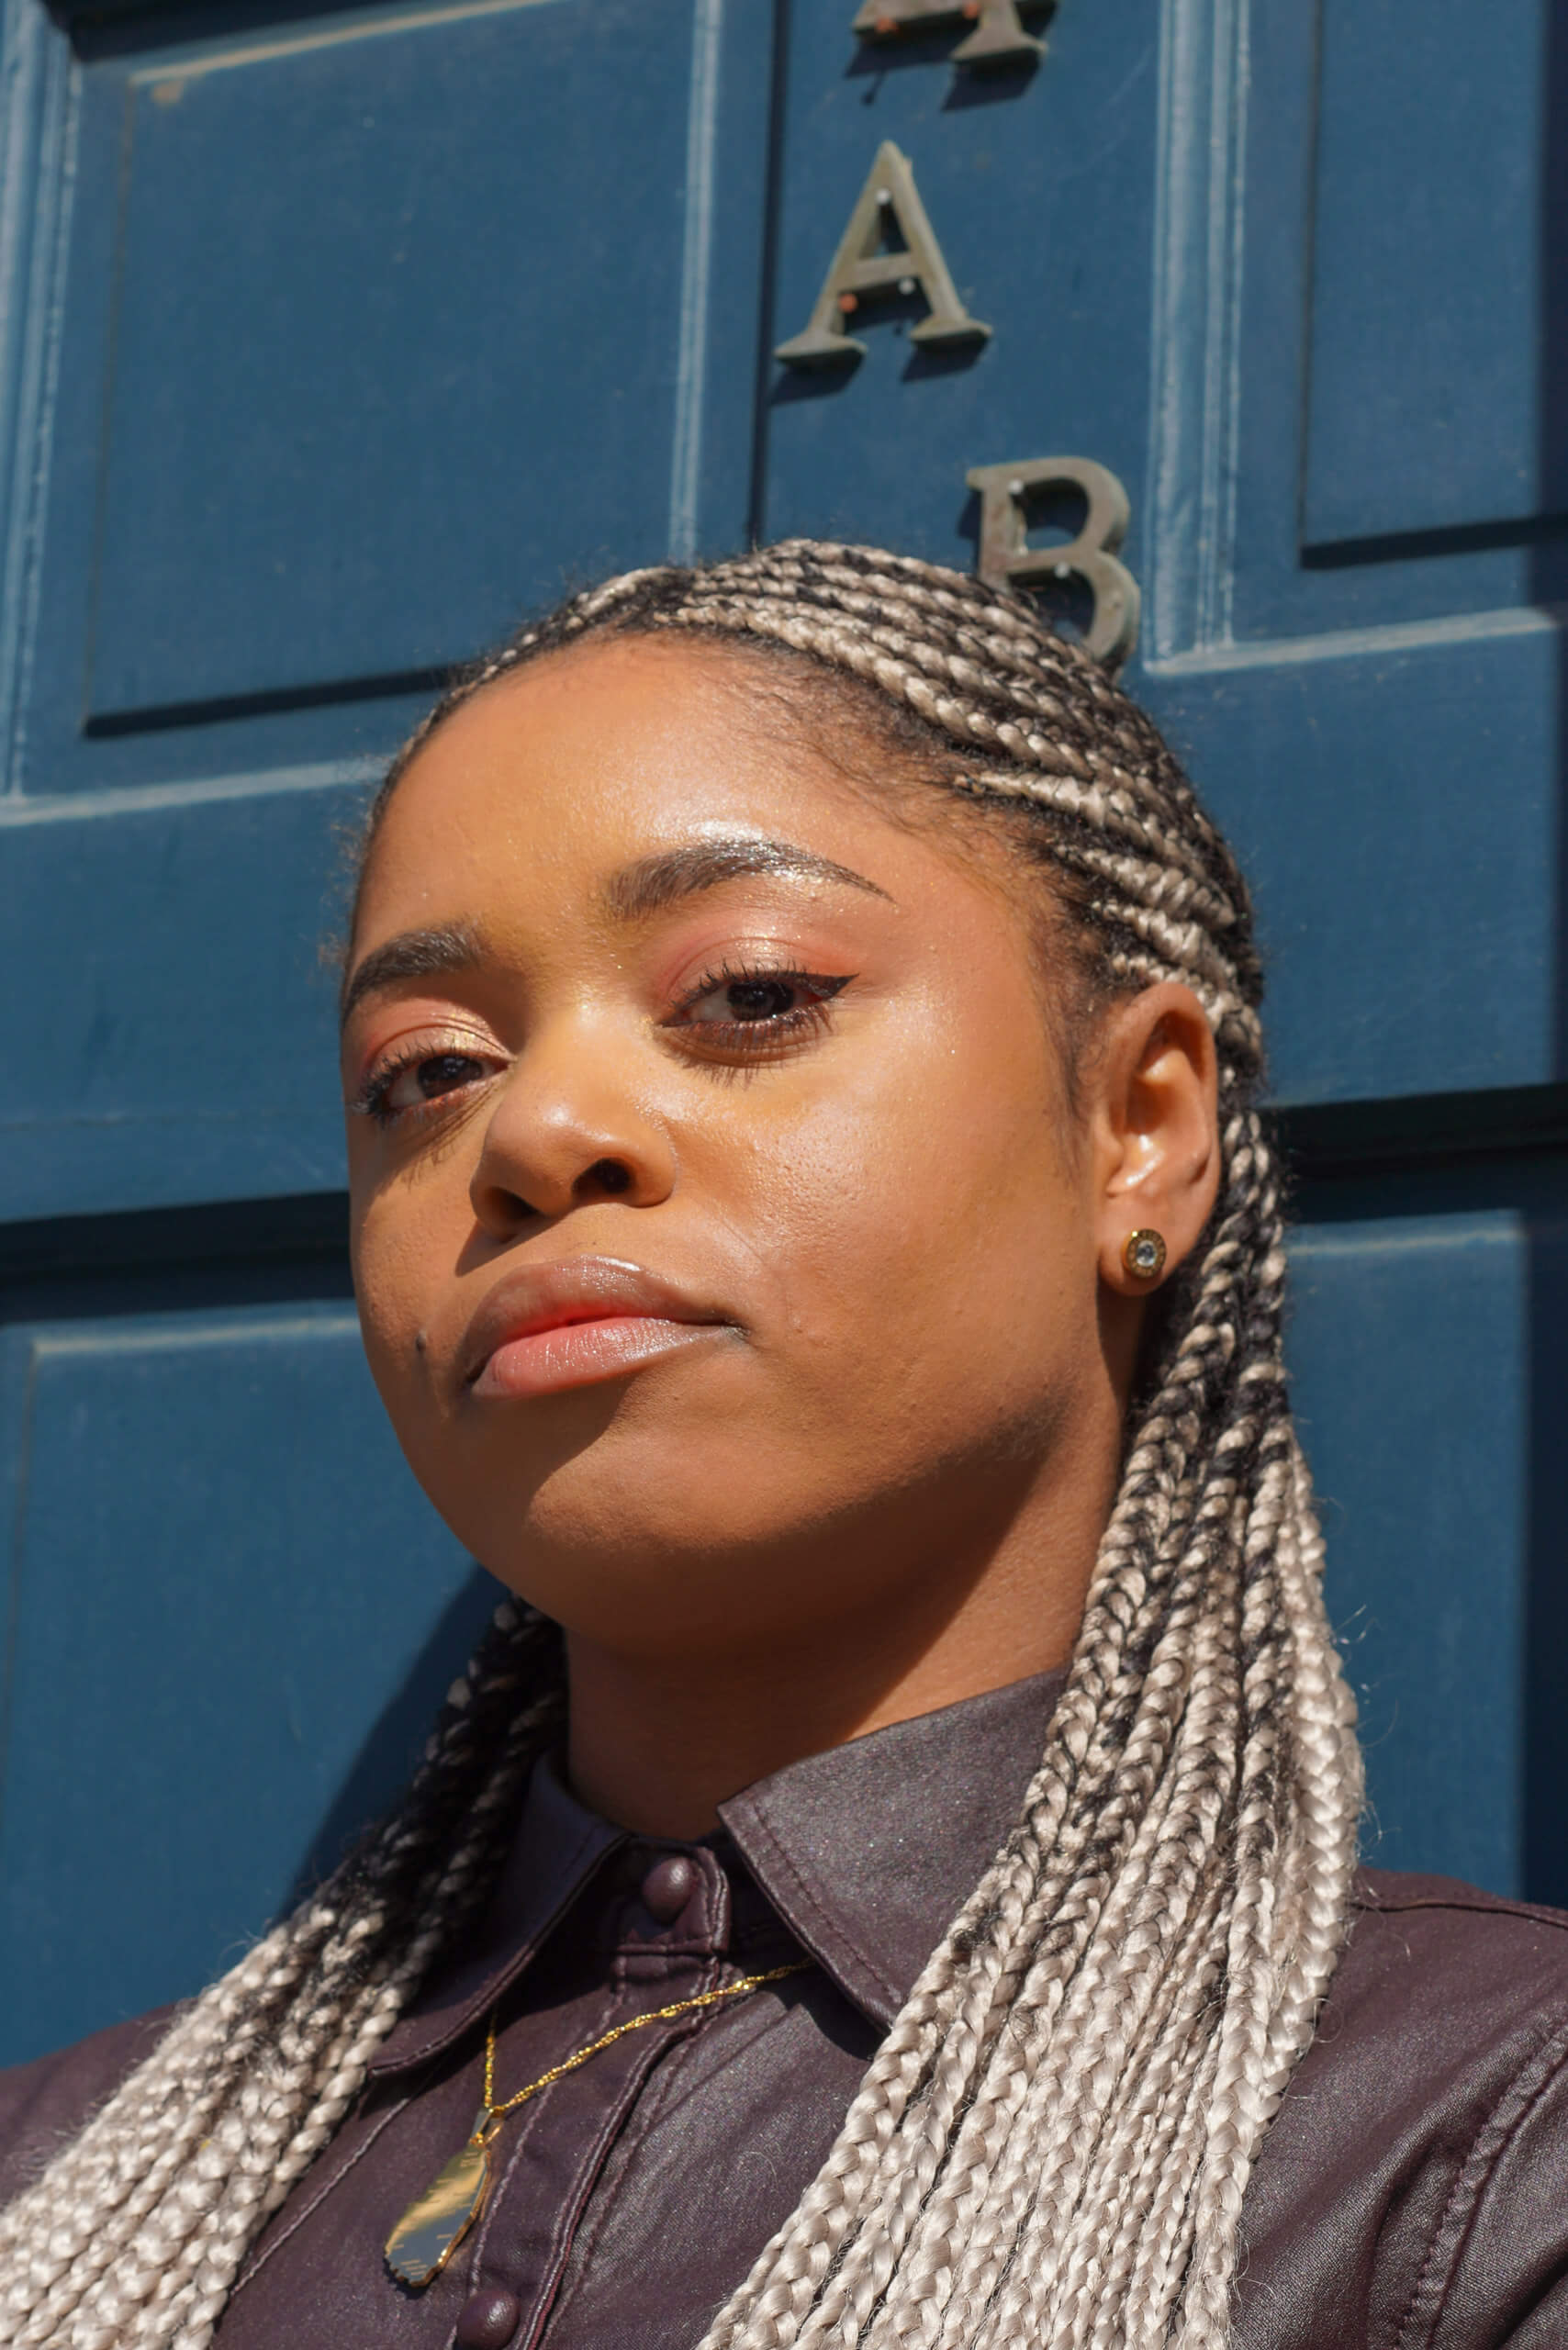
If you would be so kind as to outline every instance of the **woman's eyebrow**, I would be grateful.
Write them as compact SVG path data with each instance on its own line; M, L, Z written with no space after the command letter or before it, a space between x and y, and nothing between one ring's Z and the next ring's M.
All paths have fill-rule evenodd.
M807 849L781 841L743 836L702 841L642 859L623 868L605 886L604 898L613 914L621 920L635 920L698 891L748 875L782 875L848 886L893 902L889 893L866 876ZM472 970L484 959L485 946L476 924L456 923L399 933L366 955L348 977L340 1000L341 1025L366 996L405 980Z
M610 912L622 921L635 920L660 910L684 897L747 876L789 876L847 886L894 902L884 889L856 870L790 843L751 836L703 840L641 859L624 867L606 885L604 896Z
M471 970L483 959L483 945L476 927L466 923L411 930L393 936L364 957L346 979L340 1001L340 1024L344 1024L358 1003L369 995L406 979Z

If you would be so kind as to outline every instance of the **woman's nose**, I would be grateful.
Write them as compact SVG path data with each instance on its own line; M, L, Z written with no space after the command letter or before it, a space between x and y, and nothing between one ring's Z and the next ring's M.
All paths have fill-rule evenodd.
M489 1116L469 1190L474 1212L482 1228L498 1237L510 1237L526 1220L561 1216L575 1207L614 1197L633 1205L655 1205L674 1188L674 1148L665 1127L580 1035L536 1040L513 1069Z

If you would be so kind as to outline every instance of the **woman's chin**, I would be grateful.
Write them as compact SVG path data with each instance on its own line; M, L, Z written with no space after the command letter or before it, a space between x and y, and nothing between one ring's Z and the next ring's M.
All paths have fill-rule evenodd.
M518 1596L583 1637L651 1649L675 1639L733 1641L740 1630L761 1637L772 1614L783 1629L800 1617L815 1552L821 1557L825 1599L843 1580L842 1566L826 1557L821 1541L822 1516L812 1496L757 1479L755 1459L747 1479L737 1463L696 1478L666 1457L661 1472L645 1479L576 1473L577 1464L566 1464L511 1508L449 1521L461 1540Z

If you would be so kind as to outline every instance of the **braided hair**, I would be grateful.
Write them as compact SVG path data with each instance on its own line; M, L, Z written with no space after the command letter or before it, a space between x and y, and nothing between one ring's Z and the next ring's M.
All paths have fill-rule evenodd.
M459 680L396 762L371 814L371 833L409 760L455 705L527 662L598 634L684 631L769 652L895 750L919 746L936 786L1012 809L1055 872L1098 984L1113 992L1175 978L1199 995L1217 1041L1222 1172L1215 1214L1157 1320L1076 1647L1038 1767L1007 1841L934 1953L875 2058L821 2172L714 2321L700 2350L1220 2350L1228 2339L1242 2199L1260 2142L1307 2042L1342 1941L1361 1795L1352 1709L1321 1604L1321 1544L1283 1384L1281 1181L1259 1113L1260 979L1241 876L1159 733L1095 663L1013 594L917 559L800 540L700 567L636 571L576 598ZM541 1617L508 1603L444 1711L409 1796L367 1845L200 1999L0 2221L0 2342L85 2350L205 2350L249 2245L351 2107L372 2054L432 1965L454 1948L494 1882L530 1765L564 1718L559 1639Z

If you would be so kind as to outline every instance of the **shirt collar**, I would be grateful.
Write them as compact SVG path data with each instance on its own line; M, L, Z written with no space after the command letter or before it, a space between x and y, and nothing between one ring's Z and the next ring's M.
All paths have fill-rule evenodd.
M932 1952L1004 1841L1043 1751L1048 1722L1066 1677L1058 1669L904 1721L788 1766L721 1805L719 1815L776 1908L851 2000L885 2030L900 2011Z
M885 2031L904 2003L927 1959L1006 1837L1040 1757L1065 1673L1058 1669L920 1716L790 1764L721 1805L722 1827L780 1917L850 2000ZM424 2062L457 2042L516 1979L608 1856L631 1841L626 1832L580 1806L546 1759L532 1774L515 1839L491 1905L460 1960L440 1971L371 2062L374 2074L395 2072Z
M476 1931L454 1964L440 1968L370 2062L372 2073L391 2072L423 2062L457 2041L523 1971L552 1930L610 1853L626 1841L625 1831L586 1809L569 1794L546 1757L532 1774L516 1835L492 1898Z

